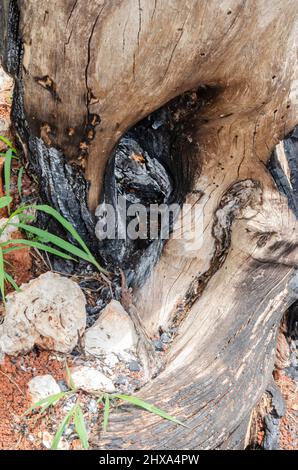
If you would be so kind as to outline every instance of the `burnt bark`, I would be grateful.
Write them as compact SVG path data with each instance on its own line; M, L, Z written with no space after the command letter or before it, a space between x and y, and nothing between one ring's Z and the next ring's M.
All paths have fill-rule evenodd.
M189 428L177 427L154 416L134 410L129 414L120 411L112 416L110 433L94 439L94 446L110 448L192 449L197 448L243 448L251 411L268 384L272 370L277 328L283 313L297 298L297 180L297 131L289 135L297 123L297 63L295 57L298 9L296 0L280 2L227 0L220 3L214 0L114 1L57 0L53 2L27 0L18 2L2 0L3 22L1 29L3 62L16 81L13 111L14 125L25 152L40 179L41 196L70 220L95 253L112 269L123 268L130 286L134 288L130 307L136 315L146 338L156 337L160 332L175 328L176 336L167 353L163 354L158 374L148 360L148 377L153 376L138 394L185 421ZM186 202L201 209L203 241L171 238L167 241L99 241L94 232L95 210L100 200L115 204L117 194L123 194L129 202L143 202L147 207L153 202ZM187 234L191 227L185 223L182 229Z

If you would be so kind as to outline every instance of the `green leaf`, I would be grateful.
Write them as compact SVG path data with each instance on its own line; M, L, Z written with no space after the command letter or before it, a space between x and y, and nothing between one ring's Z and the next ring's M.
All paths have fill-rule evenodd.
M60 213L50 206L46 205L38 205L34 206L34 208L40 211L44 212L53 217L72 235L75 240L79 243L86 253L90 253L89 249L73 227Z
M108 427L109 418L110 412L110 402L109 395L106 394L104 397L104 409L103 424L103 428L104 432L106 432Z
M13 240L9 240L6 242L1 243L0 246L6 246L12 244L19 244L28 246L39 249L39 250L46 251L50 253L65 259L70 260L76 261L74 258L67 254L61 251L46 245L42 243L33 241L34 240L20 239L15 239ZM20 248L20 249L23 247L15 247L15 249ZM10 250L13 251L13 249Z
M10 189L11 169L11 161L13 157L12 149L10 149L6 152L6 156L4 162L4 175L5 191L7 196L10 196Z
M5 302L5 283L4 285L5 277L4 262L2 249L0 249L0 291L2 296L2 300L4 304Z
M19 221L23 223L27 223L30 222L35 221L36 218L37 217L31 214L25 213L25 211L21 213L20 213L19 217Z
M85 260L90 262L89 256L83 251L70 243L59 237L53 234L33 226L21 223L17 223L16 226L37 236L41 239L46 237L48 241L55 245L72 254Z
M148 403L141 399L140 398L127 395L117 394L113 394L112 396L129 403L133 405L141 408L152 413L161 417L164 419L171 421L179 425L181 425L185 427L189 427L174 417L162 410L149 403Z
M13 147L11 142L5 137L1 135L0 136L0 140L5 143L7 147L8 147L15 153L17 153L16 149Z
M88 435L82 410L79 404L78 404L75 411L74 418L74 423L76 431L79 437L83 447L83 449L88 450L89 446L88 439Z
M2 250L3 254L5 254L9 253L13 251L20 250L24 248L23 246L14 246L7 248L3 248ZM1 243L0 246L2 246Z
M76 387L72 378L70 370L68 366L67 361L65 361L65 365L67 377L69 386L70 386L71 390L75 391L76 389Z
M15 291L20 292L21 290L16 283L12 277L6 272L5 271L4 276L5 280L10 283L15 290Z
M47 409L51 406L51 403L47 403L40 409L39 414L39 415L43 415Z
M67 414L61 423L55 435L51 445L51 449L53 450L57 450L60 441L64 431L67 427L72 417L76 410L77 406L78 405L74 405L74 406Z
M48 402L43 406L42 406L39 412L40 415L43 415L47 409L51 406L53 406L57 403L56 402L52 403L53 402Z
M22 197L22 180L24 172L24 167L22 166L19 170L18 174L17 185L19 196Z
M14 211L10 216L8 220L8 223L10 223L13 218L17 215L22 214L25 212L23 211L30 210L31 208L31 206L29 205L25 206L21 206Z
M48 405L47 407L54 404L60 400L62 398L67 395L67 392L59 392L59 393L51 395L35 403L29 408L25 411L24 415L26 415L28 414L35 409L47 404Z
M54 217L73 237L83 249L81 249L61 238L44 230L42 230L24 223L22 221L14 225L25 230L29 233L36 235L41 240L45 240L59 247L75 256L79 257L92 264L100 271L106 274L110 273L100 266L84 242L71 224L54 209L47 205L33 205L31 206L23 206L14 211L9 218L6 224L10 224L12 220L16 215L24 213L25 210L32 209L42 211ZM59 256L62 254L55 253Z
M0 209L4 208L5 207L10 205L12 201L12 198L9 196L5 196L0 198Z
M106 274L109 274L109 272L100 266L97 262L93 256L85 243L71 224L57 211L53 208L47 205L35 205L34 208L38 210L46 213L50 215L56 219L72 236L84 250L85 257L83 258L91 263L96 266L98 270ZM83 257L78 255L76 256Z

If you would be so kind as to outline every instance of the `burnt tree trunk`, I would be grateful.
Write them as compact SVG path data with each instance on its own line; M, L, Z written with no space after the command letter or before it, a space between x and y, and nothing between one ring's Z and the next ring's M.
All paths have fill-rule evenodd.
M266 165L277 143L291 132L297 123L297 33L298 5L296 0L188 0L99 0L11 1L1 0L2 54L6 68L16 81L13 115L14 125L25 152L39 176L42 196L71 221L97 254L106 260L110 268L122 266L133 289L133 303L127 307L138 316L144 335L150 338L173 326L179 329L157 375L152 361L148 361L148 377L153 376L139 394L187 423L189 428L177 427L148 413L132 410L130 414L118 412L113 414L109 432L100 436L96 445L107 448L191 449L243 448L251 411L267 385L272 370L277 328L283 312L297 297L297 220L295 215L297 171L281 143L271 163L279 188ZM142 154L159 161L168 178L160 190L163 201L195 204L202 210L203 243L172 238L164 244L157 242L142 245L104 244L94 236L94 211L102 198L114 202L120 184L117 179L120 157L126 152L127 159ZM294 134L290 143L298 145ZM187 224L183 228L186 234L191 228Z

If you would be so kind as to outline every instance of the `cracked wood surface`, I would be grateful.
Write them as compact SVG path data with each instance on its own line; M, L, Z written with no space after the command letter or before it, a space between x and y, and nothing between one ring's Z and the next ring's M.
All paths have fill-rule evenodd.
M120 449L207 449L222 448L235 449L244 448L245 431L248 425L250 412L260 397L270 378L274 362L277 329L283 313L298 295L289 288L289 283L295 279L295 269L298 265L297 220L288 207L286 200L275 188L261 190L257 197L239 211L233 223L230 248L223 264L210 280L199 298L192 306L180 326L178 334L167 355L165 370L139 393L141 397L168 411L188 425L190 429L181 428L134 409L127 413L119 411L111 415L110 432L94 439L94 447Z
M52 146L61 148L67 158L81 162L91 183L89 198L90 207L94 209L98 203L106 162L115 144L125 131L142 118L182 92L201 85L212 85L222 90L217 105L218 116L243 113L243 118L249 112L268 113L273 95L283 95L283 106L287 105L295 53L292 43L295 32L297 2L293 0L268 2L264 0L252 1L232 0L220 2L216 0L166 1L123 0L86 2L82 0L28 1L21 2L21 30L24 46L23 66L24 70L25 109L31 129L38 137L45 122L49 127L47 133Z

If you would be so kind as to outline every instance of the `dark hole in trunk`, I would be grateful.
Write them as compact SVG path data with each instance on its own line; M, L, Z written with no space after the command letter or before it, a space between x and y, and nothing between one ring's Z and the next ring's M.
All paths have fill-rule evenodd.
M199 164L198 159L192 157L197 154L196 141L193 137L194 122L198 119L200 108L212 100L220 90L216 87L203 86L198 89L187 92L179 96L137 124L123 136L110 159L106 172L103 199L114 206L118 195L124 196L127 200L127 205L140 202L147 210L152 203L181 204L192 185L192 177ZM21 63L22 59L22 40L18 33L19 12L16 0L11 0L7 36L5 43L4 64L9 73L13 75L15 80L15 87L12 119L14 126L22 141L28 143L30 163L39 180L39 189L41 200L55 208L71 223L90 248L94 255L113 272L117 272L119 267L125 271L128 284L134 286L142 284L159 257L165 240L161 239L113 240L99 241L95 234L96 217L88 210L87 201L88 185L79 166L69 164L61 149L48 148L42 140L34 135L28 125L24 110ZM84 262L76 264L57 258L51 258L53 270L66 273L88 274L90 271ZM38 221L40 226L63 237L70 238L53 219L41 214ZM115 275L115 286L119 286L119 276ZM122 222L117 212L116 223Z
M158 238L150 238L149 227L149 212L151 204L182 205L186 195L191 190L193 175L199 164L197 157L198 151L196 141L193 134L193 122L198 119L198 111L208 101L213 98L215 89L208 87L201 87L200 89L187 92L167 104L141 121L126 133L119 142L108 164L102 200L105 204L109 204L116 209L116 227L122 228L122 234L127 232L128 224L134 219L136 215L125 217L117 205L118 197L122 196L125 200L128 208L133 204L141 204L147 212L147 222L146 237L133 240L127 236L125 240L120 238L103 240L100 250L101 257L105 260L106 264L113 269L120 268L125 272L128 284L132 286L138 286L142 284L159 257L165 241L160 231L160 217L159 224ZM169 233L171 231L175 215L169 210ZM103 205L99 218L103 215L104 211Z

